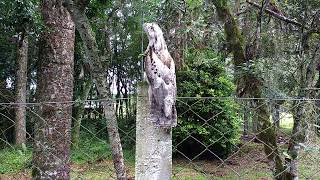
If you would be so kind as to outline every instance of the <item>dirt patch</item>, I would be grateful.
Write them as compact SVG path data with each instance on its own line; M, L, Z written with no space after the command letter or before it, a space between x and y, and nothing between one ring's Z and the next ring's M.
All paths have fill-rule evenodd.
M21 172L13 174L0 174L0 180L29 180L31 179L31 175L30 172L26 171L22 172Z
M187 160L181 159L174 159L174 166L176 170L174 176L179 177L186 175L186 171L189 171L188 175L197 176L201 176L213 178L223 177L226 178L244 178L248 177L249 179L254 178L271 179L271 170L266 157L263 150L263 145L260 143L254 143L252 139L248 141L243 141L239 149L234 152L226 159L210 160L195 160L191 162Z

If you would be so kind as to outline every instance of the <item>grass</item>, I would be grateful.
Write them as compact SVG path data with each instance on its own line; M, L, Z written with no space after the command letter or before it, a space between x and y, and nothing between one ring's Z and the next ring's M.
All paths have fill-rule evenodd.
M281 113L280 116L281 117L280 124L280 130L285 133L285 134L290 135L292 130L293 124L294 122L293 115L288 113Z
M263 152L263 148L262 144L251 142L243 142L239 152L233 154L222 166L220 160L195 160L191 163L185 159L177 158L173 159L173 180L207 180L212 179L223 180L244 179L248 180L263 179L265 180L272 179L272 174L268 163ZM72 148L71 159L71 175L72 179L102 179L115 177L112 160L111 150L107 142L96 137L92 138L88 135L84 135L78 148ZM32 152L32 148L21 149L14 147L0 150L0 179L30 179L30 175ZM319 179L320 174L313 176L320 168L320 150L315 148L304 149L300 154L299 169L300 179ZM129 176L134 176L134 148L123 150ZM282 114L281 127L280 131L289 136L293 125L293 119L291 115L287 114ZM280 151L285 152L288 144L281 144ZM319 147L320 143L319 137L312 143Z
M215 179L220 180L247 179L251 180L258 179L272 179L272 175L269 166L264 158L263 148L261 144L250 142L241 147L241 151L227 161L224 166L218 167L222 163L218 160L212 161L200 160L196 160L191 163L189 161L182 159L174 159L174 169L173 167L174 180L182 179L183 180L200 180ZM97 141L86 141L88 146L84 147L81 146L78 150L74 150L71 157L72 161L72 170L71 175L72 179L105 179L105 177L115 177L113 170L113 166L111 158L110 150L104 143ZM11 150L7 149L0 152L1 156L1 161L0 168L4 178L2 178L0 174L0 179L10 179L8 177L16 177L21 174L30 177L30 173L31 149L28 148L24 153L20 149ZM320 157L318 152L310 151L312 152L302 152L301 154L300 169L301 179L305 179L315 173L319 168ZM129 173L132 177L134 173L134 161L132 161L134 157L132 150L124 150L125 158ZM234 173L231 169L235 171Z
M81 143L80 143L78 148L72 148L71 155L71 161L76 164L80 165L86 163L93 163L97 161L97 160L106 159L110 159L112 155L110 149L109 145L104 141L95 137L96 138L90 139L92 138L84 137L86 138L81 138Z
M111 150L108 143L104 140L97 138L98 137L91 138L88 136L83 136L80 143L78 148L72 148L71 155L72 170L71 174L73 178L80 177L87 177L89 180L93 177L107 177L103 175L112 175L113 167ZM7 175L11 175L18 174L25 171L28 171L27 174L30 174L32 155L32 148L26 148L25 150L12 146L12 147L0 150L0 180L1 178L1 174ZM134 166L134 148L130 149L124 149L123 151L127 166Z
M30 148L25 149L25 150L18 148L12 147L14 148L8 148L0 151L0 174L13 173L19 172L25 169L30 165L32 153Z

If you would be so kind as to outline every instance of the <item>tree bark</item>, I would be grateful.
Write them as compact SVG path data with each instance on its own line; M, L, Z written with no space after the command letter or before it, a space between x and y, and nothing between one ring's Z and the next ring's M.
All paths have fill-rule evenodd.
M95 84L96 84L100 99L103 99L102 103L104 115L107 120L107 128L110 144L111 144L113 160L114 167L116 171L117 179L123 180L127 180L127 175L125 167L122 149L116 116L116 112L114 108L112 99L107 82L106 76L106 71L101 63L103 60L101 56L99 56L99 51L95 36L88 19L85 13L85 8L80 1L76 1L72 2L67 0L66 4L72 16L82 40L83 41L86 53L89 60L90 71L93 78Z
M63 0L43 0L41 5L42 15L47 30L41 34L41 42L38 71L37 98L37 102L40 103L36 114L35 135L35 140L34 144L32 166L33 164L32 175L33 179L70 179L70 158L71 126L72 106L68 102L72 101L73 89L74 44L75 32L74 24L68 11L62 5Z
M258 112L253 110L252 113L253 113L251 121L251 128L253 133L256 134L258 131L258 125L259 121L258 123L259 115L256 113ZM254 103L250 103L249 108L254 109L258 106Z
M74 124L72 134L72 143L73 147L78 148L79 144L80 137L81 121L82 120L85 108L84 109L85 103L89 95L92 85L92 80L90 79L88 80L84 80L83 84L81 84L82 88L80 89L82 89L79 96L77 100L76 99L77 103L75 106L74 119Z
M294 117L294 123L292 131L292 135L289 143L288 152L291 158L287 158L287 166L289 167L289 171L291 179L298 179L298 155L301 148L300 144L305 142L308 138L308 134L307 132L308 128L308 123L314 124L314 122L307 122L311 119L315 119L315 117L310 118L312 107L309 107L311 103L304 99L303 98L307 99L311 98L311 92L307 89L311 87L312 88L316 73L316 69L320 55L320 42L313 55L310 59L311 59L305 70L304 69L305 60L302 58L305 56L305 52L308 56L308 50L304 48L306 47L302 42L301 49L301 55L300 53L301 61L301 65L300 72L301 70L300 81L300 87L298 96L300 100L295 102L294 107L295 107L294 112L295 116ZM303 38L301 41L304 42Z
M317 69L317 75L318 79L316 84L315 87L315 88L319 89L318 90L317 94L315 98L318 99L315 103L316 109L317 107L316 114L320 114L320 100L319 102L320 96L320 69ZM316 122L316 129L315 127L318 136L320 136L320 116L319 116L315 118ZM320 67L320 63L319 61L318 67ZM320 59L319 60L320 62Z
M235 0L234 5L235 3L234 10L234 14L238 14L240 10L241 6L241 0Z
M28 50L28 37L27 37L25 32L21 32L23 33L19 35L19 39L17 48L16 71L16 83L15 85L16 97L15 101L17 104L15 112L15 144L19 146L21 146L25 145L26 141L26 105L27 81L27 72Z
M276 132L269 119L270 115L267 104L261 99L262 93L263 81L255 75L255 74L243 71L243 67L248 63L250 59L246 56L246 52L244 46L243 38L238 25L228 6L228 1L220 0L212 0L213 3L216 8L218 15L220 19L224 24L224 29L227 41L229 45L229 50L233 55L233 62L235 69L235 80L237 88L237 97L248 97L255 98L253 103L256 105L255 111L258 123L258 137L263 143L265 152L269 160L274 163L275 173L275 179L285 179L284 166L282 160L279 154L278 146L276 140Z
M245 107L243 107L243 124L244 122L243 127L243 135L248 135L249 133L249 114L250 112L246 106L246 104L244 101L243 104Z
M278 128L280 128L280 105L276 100L273 104L273 108L272 106L273 112L272 116L273 124Z

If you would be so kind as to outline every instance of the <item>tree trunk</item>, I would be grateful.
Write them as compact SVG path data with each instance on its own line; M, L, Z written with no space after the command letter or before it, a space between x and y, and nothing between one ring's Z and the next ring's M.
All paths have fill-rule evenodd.
M287 159L287 166L290 168L289 171L291 179L298 179L298 155L301 148L300 144L305 142L308 138L308 132L307 134L308 127L308 123L312 123L312 127L314 123L309 121L312 119L315 119L315 117L312 117L310 111L314 108L310 107L311 103L303 99L304 98L308 99L311 98L311 92L307 88L313 87L313 83L315 78L317 62L320 56L320 49L319 51L320 43L318 46L313 55L310 59L308 66L304 69L305 60L304 57L309 54L307 49L305 49L305 46L302 42L300 55L301 59L300 74L300 88L298 97L301 99L294 104L295 109L294 124L292 134L289 144L288 153L291 157Z
M107 120L107 128L110 144L111 144L113 160L114 167L116 171L117 179L123 180L127 180L127 175L125 167L122 149L116 116L116 112L114 108L112 99L107 83L106 74L106 70L101 63L103 60L101 56L99 56L99 51L97 43L89 21L85 13L85 7L83 7L79 1L74 1L74 5L70 0L66 5L71 13L77 29L79 33L84 44L85 49L87 56L90 61L89 64L91 73L98 90L99 96L100 99L104 99L102 103L104 115Z
M299 144L305 142L306 132L307 127L305 111L305 107L306 103L305 100L300 100L302 101L297 101L294 105L295 109L294 124L292 132L292 135L290 139L288 149L288 154L291 156L288 158L286 158L287 165L289 168L289 175L291 179L296 180L298 179L298 156L300 148L301 148Z
M16 83L15 87L16 93L16 99L15 101L17 104L15 112L15 144L21 146L25 145L26 141L26 109L25 105L26 101L26 95L27 89L26 91L27 83L27 72L28 50L28 37L27 37L25 32L24 32L20 35L17 49L16 70Z
M280 104L276 102L278 101L274 101L272 109L273 111L272 117L273 123L275 126L275 127L280 128Z
M76 100L80 102L79 103L75 105L74 120L74 124L72 134L72 143L73 147L78 148L79 144L80 137L81 121L84 116L83 116L85 108L84 109L85 103L89 95L92 85L92 81L90 78L89 80L85 80L81 86L82 86L80 94L78 99Z
M33 179L70 179L70 154L72 105L68 102L72 101L73 88L74 43L75 33L74 24L68 11L62 6L63 0L43 0L41 6L44 23L47 28L41 35L41 43L39 60L38 75L37 94L38 110L36 115L35 138L33 153L33 166L32 175Z
M239 13L241 5L241 0L235 0L234 4L235 2L234 10L234 14L235 14Z
M250 102L252 103L249 103L249 108L252 109L252 114L253 112L252 116L251 125L252 131L255 135L258 131L258 122L259 116L255 110L257 107L257 106L254 102Z
M245 106L241 109L243 109L243 130L244 128L243 133L243 135L248 135L249 133L249 121L250 117L249 119L250 115L249 114L250 112L247 106L246 107L247 103L246 102L243 102L241 103Z
M229 44L229 51L233 53L234 59L233 61L235 69L235 80L237 88L237 97L243 97L245 96L255 98L254 103L257 107L255 111L258 123L258 129L259 133L257 135L259 139L263 142L265 152L269 160L274 163L275 173L275 179L285 179L284 166L282 160L279 154L278 146L276 140L276 132L269 119L270 113L266 104L261 98L262 94L263 81L254 74L251 74L242 70L244 66L248 63L250 59L246 56L243 39L240 30L234 17L231 12L230 8L228 6L228 1L220 0L213 0L213 4L215 5L218 15L220 19L224 24L224 28L226 39Z
M320 100L319 102L320 96L320 69L317 69L317 73L318 79L315 87L318 88L317 94L315 98L318 99L315 103L316 109L316 114L319 115L320 113ZM316 122L316 129L315 127L317 135L320 136L320 116L319 116L315 118ZM318 62L318 67L320 67L320 62Z

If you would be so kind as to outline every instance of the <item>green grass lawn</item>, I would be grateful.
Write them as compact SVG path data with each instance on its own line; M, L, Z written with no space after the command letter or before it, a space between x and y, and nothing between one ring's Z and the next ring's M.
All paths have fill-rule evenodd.
M197 180L216 179L221 180L246 179L250 180L261 179L272 179L272 175L270 167L267 162L264 154L262 144L251 142L243 142L240 150L230 156L225 163L221 164L220 160L196 160L191 162L182 158L174 158L173 163L173 180ZM81 142L78 148L72 148L71 159L72 165L72 169L71 173L72 179L114 179L115 175L114 173L111 152L110 148L106 141L96 137L92 138L85 136L81 138ZM23 149L13 147L0 150L0 179L30 179L32 152L30 147ZM313 175L319 171L320 161L320 150L316 148L306 148L300 152L299 171L301 179L320 179L320 174ZM128 149L124 149L125 161L129 176L134 177L134 148ZM280 131L290 135L293 124L293 117L289 114L282 114L281 125ZM279 144L281 153L286 152L287 144ZM315 138L314 145L320 146L319 138Z
M19 172L25 169L29 166L31 162L32 152L30 148L24 150L20 149L15 149L13 146L12 148L8 148L3 150L0 150L0 174L15 173Z
M79 177L87 179L97 179L99 176L102 179L106 179L102 177L114 176L113 169L111 150L107 142L98 138L94 138L84 137L81 142L78 148L72 148L71 155L72 169L71 173L73 178L78 178ZM30 177L31 168L32 152L32 148L27 148L24 150L12 146L12 147L1 150L0 151L0 179L6 179L10 177L15 177L15 174L19 176L22 174ZM132 168L128 169L129 173L134 166L134 149L124 149L124 155L126 162L127 166ZM2 176L6 178L1 178Z
M197 160L191 163L183 159L174 159L173 179L194 180L216 179L221 180L232 179L272 179L272 173L264 157L262 145L250 142L242 147L240 152L235 155L231 160L232 163L225 163L225 165L218 167L221 163L218 161L213 161ZM88 147L84 149L74 150L72 154L72 171L71 173L72 179L113 179L110 177L115 177L109 148L104 143L94 142L89 145L95 145L95 147ZM26 151L6 149L0 152L1 161L0 168L0 179L8 179L22 176L30 178L30 173L31 149L27 149ZM320 159L319 152L307 152L303 151L301 154L300 169L301 179L306 179L318 170ZM132 150L124 150L125 157L129 175L134 176L134 155ZM317 180L317 176L312 178ZM85 154L81 152L85 150Z

